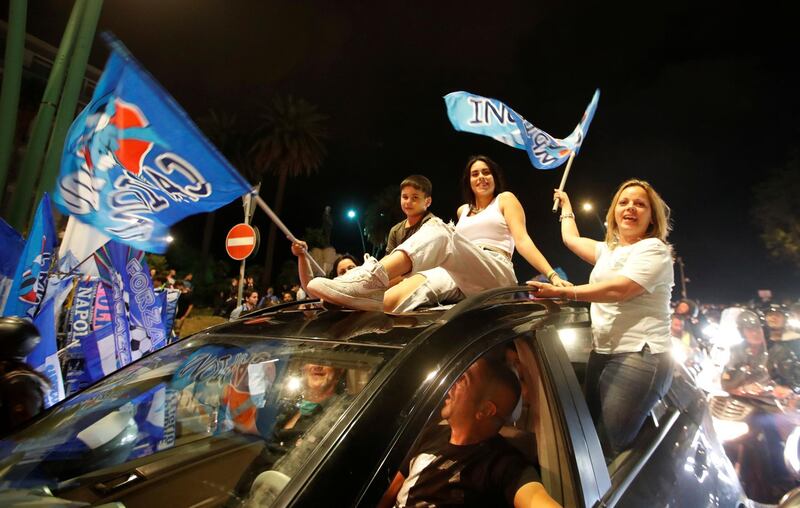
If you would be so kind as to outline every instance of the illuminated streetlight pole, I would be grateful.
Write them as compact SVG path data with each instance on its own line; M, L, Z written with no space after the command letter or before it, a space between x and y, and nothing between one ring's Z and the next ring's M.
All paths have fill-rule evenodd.
M347 212L347 217L352 220L355 219L357 224L362 245L362 254L366 253L366 250L363 230L358 215L354 209L349 209Z

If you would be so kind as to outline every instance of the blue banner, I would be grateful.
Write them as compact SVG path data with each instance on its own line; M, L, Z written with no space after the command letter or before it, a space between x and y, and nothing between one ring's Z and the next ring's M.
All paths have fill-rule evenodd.
M50 388L44 398L44 406L47 408L62 400L65 395L61 368L57 352L55 313L56 298L52 298L44 302L33 323L38 329L41 339L38 345L26 358L26 362L38 371L47 377L50 382Z
M167 337L162 317L162 304L156 298L143 252L111 240L97 251L95 256L101 279L110 286L112 299L111 312L114 329L114 336L119 366L124 366L167 344Z
M54 200L60 210L92 225L109 237L144 251L163 253L167 247L169 226L189 215L214 210L250 191L251 187L207 140L175 101L135 60L119 41L111 41L111 55L91 101L74 122L67 136Z
M450 122L456 130L488 136L507 145L526 151L533 166L539 169L555 169L565 162L573 151L578 152L587 134L599 100L600 92L597 88L580 122L569 136L563 139L554 138L529 122L505 104L495 99L487 98L462 91L450 93L444 97Z
M2 316L16 316L33 318L43 298L46 289L48 272L53 254L56 237L49 196L45 193L37 209L33 224L18 263L13 281Z
M1 314L5 306L6 299L11 287L16 269L19 262L21 253L25 243L22 236L13 228L0 218L0 243L3 247L0 251L0 312Z

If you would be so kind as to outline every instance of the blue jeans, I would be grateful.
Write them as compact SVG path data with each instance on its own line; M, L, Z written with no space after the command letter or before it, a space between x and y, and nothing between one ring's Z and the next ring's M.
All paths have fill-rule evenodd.
M653 354L646 345L641 351L632 353L602 354L592 351L587 366L585 392L588 405L597 428L606 456L611 459L626 449L638 434L649 412L661 397L665 395L671 385L673 372L673 360L669 352Z

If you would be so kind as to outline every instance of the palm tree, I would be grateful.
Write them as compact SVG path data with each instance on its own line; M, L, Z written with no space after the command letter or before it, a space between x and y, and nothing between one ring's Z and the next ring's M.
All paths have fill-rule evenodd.
M287 179L290 176L311 175L319 169L326 154L326 150L323 142L328 136L326 124L327 117L317 111L317 107L302 99L298 99L291 96L276 95L261 111L260 119L263 123L258 132L258 140L253 149L255 166L278 177L273 208L277 215L281 215ZM276 234L276 226L271 223L268 239L262 278L264 287L270 284L271 280Z

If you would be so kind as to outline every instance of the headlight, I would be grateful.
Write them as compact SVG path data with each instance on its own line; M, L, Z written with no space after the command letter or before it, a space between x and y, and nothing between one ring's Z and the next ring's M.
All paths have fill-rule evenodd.
M702 335L711 340L715 337L719 329L719 325L716 323L708 323L702 330Z
M672 356L676 363L683 364L686 362L687 356L686 351L683 344L680 340L673 339L671 350Z
M745 435L749 432L749 427L746 422L738 421L723 420L715 418L712 418L714 428L719 439L723 442L734 440Z

